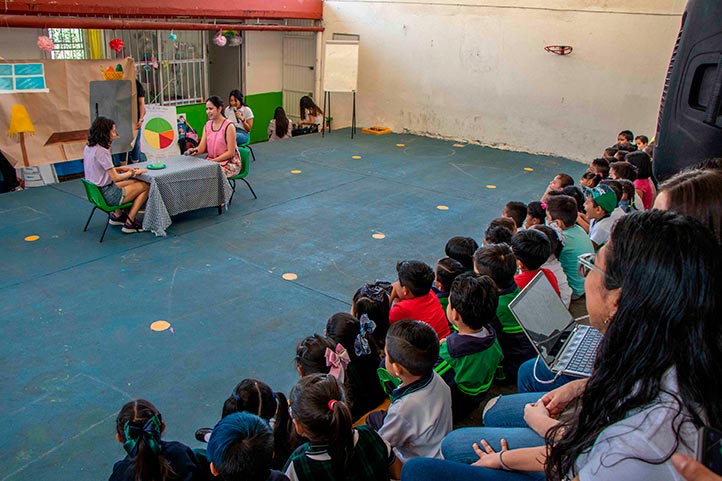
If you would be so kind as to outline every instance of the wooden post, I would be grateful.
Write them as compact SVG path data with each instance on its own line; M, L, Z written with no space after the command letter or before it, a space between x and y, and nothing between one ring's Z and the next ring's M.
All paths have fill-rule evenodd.
M25 132L21 132L17 135L19 135L19 139L21 147L22 154L25 167L29 167L28 157L24 138Z

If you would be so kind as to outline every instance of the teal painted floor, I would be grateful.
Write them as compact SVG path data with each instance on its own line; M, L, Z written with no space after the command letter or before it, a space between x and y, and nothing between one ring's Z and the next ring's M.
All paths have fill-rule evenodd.
M0 431L0 481L48 479L68 481L106 479L124 452L114 437L114 418L124 402L142 396L159 406L167 426L165 438L198 447L193 435L196 428L215 424L224 401L237 381L254 376L287 393L297 379L293 361L295 344L305 336L323 330L327 318L336 311L348 311L352 293L366 281L394 278L396 261L415 258L434 265L450 236L472 236L480 242L487 225L509 200L537 200L554 174L564 171L578 179L585 166L567 159L523 154L408 135L360 136L351 141L348 129L325 136L308 136L253 146L258 161L252 164L249 179L260 198L255 201L241 182L231 208L219 217L213 208L175 216L167 238L157 238L149 233L126 235L111 226L103 244L99 243L104 217L97 213L87 233L81 231L90 209L79 180L0 196L0 317L2 325ZM168 320L174 331L154 332L148 327L155 320ZM283 273L296 273L296 281L283 280ZM41 237L35 242L23 241L29 234Z

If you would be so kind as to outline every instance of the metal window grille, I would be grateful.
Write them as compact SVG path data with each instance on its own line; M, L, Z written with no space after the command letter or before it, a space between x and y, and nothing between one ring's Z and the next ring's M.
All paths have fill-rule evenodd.
M51 59L84 59L88 58L86 44L85 36L82 29L48 28L48 37L54 42L54 48L51 54Z
M144 86L146 103L156 103L164 105L184 105L204 102L207 97L208 85L206 54L206 36L203 31L175 31L176 41L171 40L168 31L138 30L106 30L105 39L120 38L124 43L123 51L117 54L117 57L131 56L135 59L138 79ZM109 58L116 58L116 52L109 51L105 54Z

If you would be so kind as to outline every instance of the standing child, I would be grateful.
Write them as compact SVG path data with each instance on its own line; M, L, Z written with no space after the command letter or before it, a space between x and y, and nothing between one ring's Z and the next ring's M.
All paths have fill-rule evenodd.
M393 324L388 331L385 352L385 365L390 374L401 379L402 383L391 394L392 402L387 412L379 411L370 414L367 418L367 424L378 432L381 437L393 447L397 455L403 462L414 457L441 457L441 441L452 429L452 403L450 390L442 378L433 371L439 355L439 340L434 331L428 324L417 321L405 320Z
M579 275L577 267L578 263L577 259L580 255L594 252L594 247L586 232L575 223L577 218L577 204L574 198L564 195L551 197L547 203L547 217L548 223L555 223L564 235L565 243L559 258L572 290L572 300L578 299L584 295L584 278Z
M229 415L220 420L213 429L208 445L207 453L210 463L210 472L224 481L288 481L287 477L282 473L271 468L274 460L280 453L274 453L274 436L267 421L255 415L245 412L238 412Z
M536 230L526 230L517 233L511 240L511 248L516 258L520 273L514 276L514 280L519 289L524 289L536 275L541 270L547 278L557 294L561 296L556 277L553 272L548 269L541 267L548 259L551 253L551 246L547 236Z
M452 283L446 315L459 332L452 332L440 346L439 364L434 369L444 379L451 388L453 413L456 420L464 417L479 404L493 381L497 366L501 364L503 356L495 331L490 324L494 319L498 302L498 295L495 283L490 277L468 272L457 277Z
M464 266L459 262L449 257L445 257L438 261L434 271L435 275L435 279L434 283L435 291L437 297L441 303L443 309L446 311L450 287L456 277L465 272Z
M434 279L434 273L428 265L422 262L413 260L399 262L396 267L399 279L393 285L393 291L391 297L393 304L390 311L389 318L391 324L403 320L417 320L425 322L433 328L441 340L450 333L446 315L438 299L431 289Z
M527 206L523 202L515 201L509 201L505 206L501 217L505 217L513 219L517 230L524 228L524 222L526 218L527 214Z
M651 180L652 172L652 167L651 160L648 154L643 151L629 152L625 157L625 161L636 167L637 171L637 178L633 181L635 186L636 191L639 195L642 201L643 209L647 210L651 209L654 202L655 190L654 186Z
M127 402L121 409L116 420L116 439L122 444L127 456L122 460L115 463L109 481L133 481L140 480L165 481L178 480L189 481L200 475L199 464L192 450L187 446L176 441L161 441L161 435L165 428L161 414L153 404L143 399Z
M351 413L345 400L345 395L342 387L334 377L316 374L301 378L290 393L290 413L298 434L307 438L310 442L299 447L289 458L285 471L287 476L293 481L377 481L400 478L401 465L390 446L375 432L367 426L352 427Z
M617 207L617 198L615 192L607 185L603 184L595 188L588 190L586 195L585 208L590 225L589 237L595 250L601 248L608 240L615 220L610 215Z

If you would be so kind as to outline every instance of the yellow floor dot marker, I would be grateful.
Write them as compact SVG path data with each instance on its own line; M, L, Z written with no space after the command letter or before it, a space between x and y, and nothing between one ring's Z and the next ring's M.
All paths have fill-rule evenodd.
M445 205L439 205L435 207L439 210L446 211L444 210L449 210L449 207Z
M529 167L526 167L522 170L526 171L530 171L528 172L534 171L534 169Z
M355 155L351 157L353 158L351 159L360 159L363 157L359 155Z
M396 144L397 147L405 147L405 144L401 143Z
M28 242L32 242L37 241L40 237L37 235L31 235L24 238L24 240Z
M295 174L299 174L303 171L295 169L293 170L291 170L290 173Z
M158 320L152 323L151 322L150 328L151 330L159 332L164 331L170 328L171 324L167 321L163 320Z
M486 188L491 189L495 189L497 188L496 185L486 185Z
M385 234L381 233L375 233L371 236L375 239L383 239L387 236Z
M283 279L288 280L295 280L298 278L297 274L293 273L284 273L282 276Z
M452 145L455 147L457 147L461 148L465 147L465 144L456 143Z

